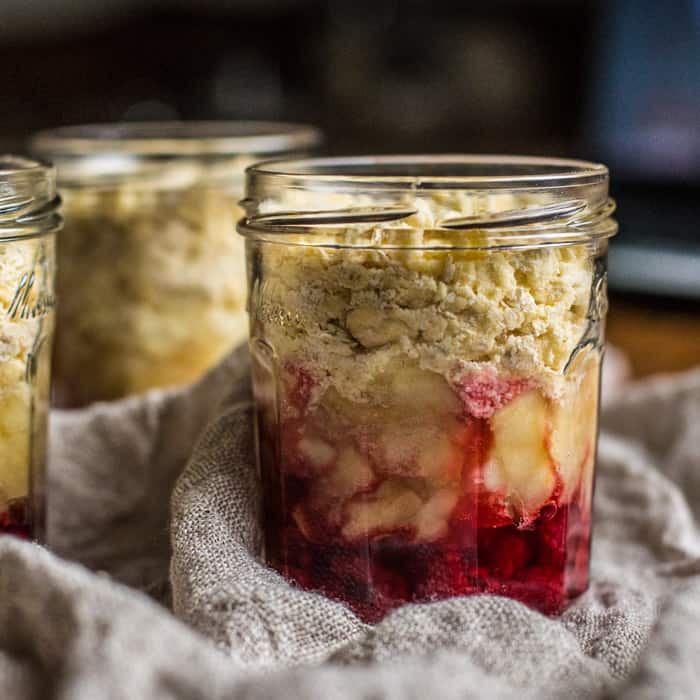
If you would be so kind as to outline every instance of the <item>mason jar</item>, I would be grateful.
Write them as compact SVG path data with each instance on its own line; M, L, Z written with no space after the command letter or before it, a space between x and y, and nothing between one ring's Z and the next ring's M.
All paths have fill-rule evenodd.
M601 356L606 308L606 252L608 240L616 231L605 166L594 163L522 157L422 156L299 160L262 163L248 169L245 214L237 229L246 239L249 288L250 333L266 562L298 585L346 603L366 622L375 622L400 604L478 593L506 595L551 615L587 588Z
M44 531L44 486L51 347L54 319L54 238L62 223L58 212L59 200L56 195L54 169L47 164L4 154L0 159L0 307L2 314L0 321L0 535L14 535L27 539L42 540Z
M319 133L311 127L291 124L256 122L172 122L67 127L39 133L33 140L33 151L56 162L66 222L58 250L59 261L57 283L60 299L54 364L53 399L56 406L77 407L99 400L109 400L159 387L179 385L195 380L246 335L244 251L235 231L245 167L260 158L307 151L319 142Z

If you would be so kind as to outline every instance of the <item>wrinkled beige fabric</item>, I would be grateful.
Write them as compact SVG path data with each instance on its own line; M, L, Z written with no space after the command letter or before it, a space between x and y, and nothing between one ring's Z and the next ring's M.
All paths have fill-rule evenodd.
M597 483L592 586L560 619L546 618L511 600L482 596L400 608L376 626L366 626L341 605L291 587L257 560L256 495L246 354L240 349L198 385L178 391L154 393L80 412L53 415L49 531L53 553L9 538L0 540L0 696L16 698L300 698L562 698L695 698L700 691L700 529L700 372L653 380L621 391L604 410Z

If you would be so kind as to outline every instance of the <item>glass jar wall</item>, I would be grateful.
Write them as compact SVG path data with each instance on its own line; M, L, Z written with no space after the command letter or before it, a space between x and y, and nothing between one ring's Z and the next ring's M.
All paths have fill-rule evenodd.
M266 156L307 151L319 142L319 133L310 127L278 123L250 122L196 122L101 125L63 128L39 133L33 141L34 151L56 162L67 227L60 241L57 285L61 299L54 362L54 404L72 408L100 400L109 400L155 388L182 384L196 379L246 335L244 249L234 232L245 166Z
M248 170L246 214L238 229L247 239L250 323L266 560L299 585L345 602L367 622L375 622L399 604L481 592L509 595L547 613L556 613L587 587L600 371L606 303L606 246L615 229L605 167L590 163L533 159L434 157L294 161L262 164Z
M0 536L9 534L29 539L42 540L44 531L44 484L51 345L54 320L54 237L60 225L53 167L30 160L11 156L0 156L0 530Z

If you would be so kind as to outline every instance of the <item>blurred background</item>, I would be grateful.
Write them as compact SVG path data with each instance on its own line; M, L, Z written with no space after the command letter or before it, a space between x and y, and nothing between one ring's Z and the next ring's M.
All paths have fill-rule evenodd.
M0 0L0 150L23 151L28 136L37 129L65 124L125 120L200 119L281 119L315 123L327 133L326 152L491 152L572 156L604 161L611 168L621 230L611 253L610 339L629 354L635 374L678 369L700 363L700 0L491 0L479 3L417 0Z

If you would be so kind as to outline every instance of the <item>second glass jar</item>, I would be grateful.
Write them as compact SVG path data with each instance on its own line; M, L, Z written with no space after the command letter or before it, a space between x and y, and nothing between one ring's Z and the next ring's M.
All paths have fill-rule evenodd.
M196 379L246 336L244 250L234 231L245 167L260 158L307 151L319 143L319 133L310 127L279 123L251 122L175 122L69 127L38 133L33 142L34 151L56 163L66 222L58 251L57 286L60 298L53 372L53 402L60 407L77 407L99 400L109 400L155 388L182 384Z
M0 156L0 534L42 541L44 536L46 446L51 348L54 320L54 256L55 236L61 225L55 188L55 173L50 165L15 156Z
M266 561L299 585L345 602L364 620L373 623L400 604L482 592L511 596L547 613L556 613L587 587L600 370L606 302L605 247L615 229L605 167L577 161L452 157L315 160L260 164L248 170L246 216L238 230L247 238L251 338Z

